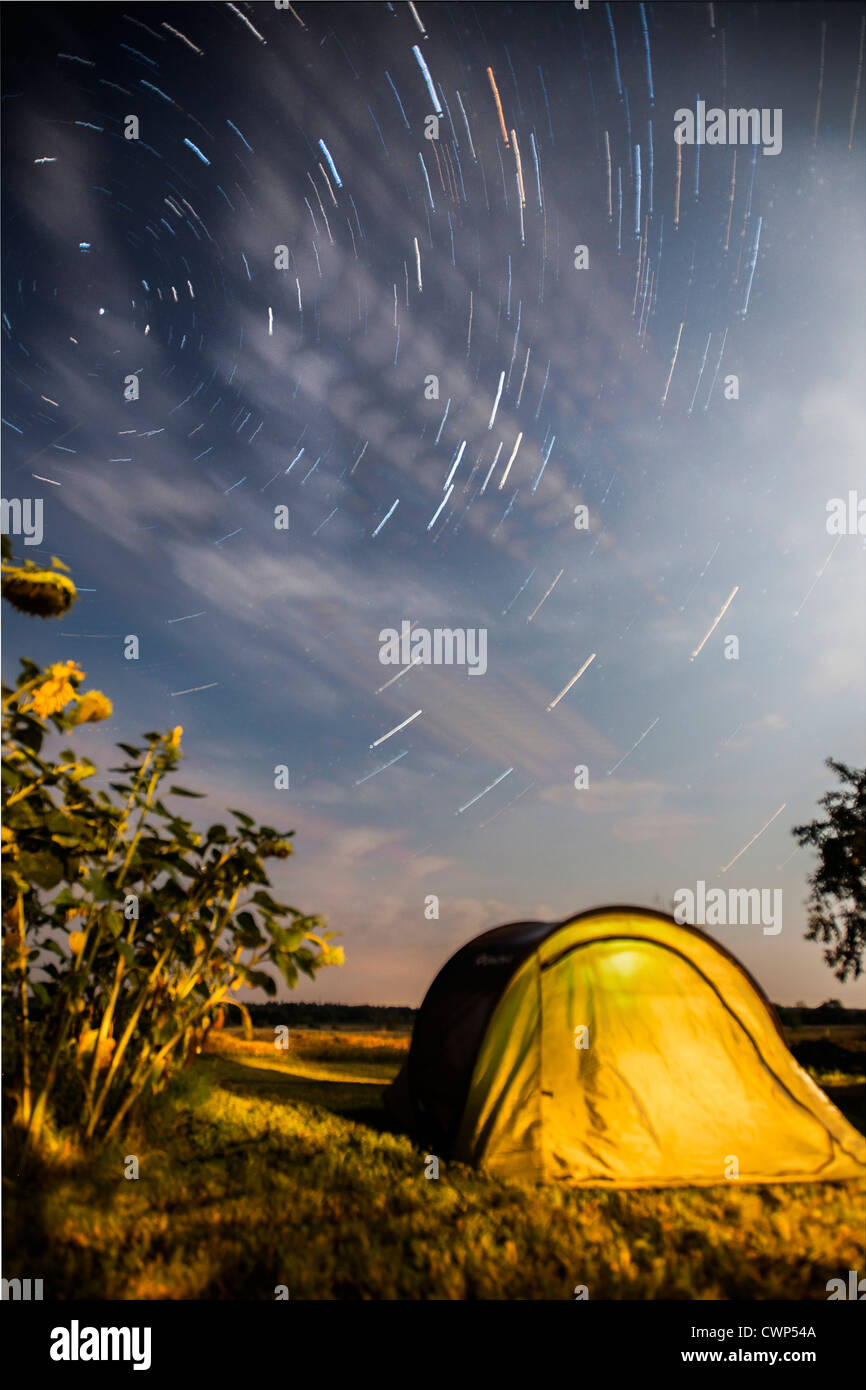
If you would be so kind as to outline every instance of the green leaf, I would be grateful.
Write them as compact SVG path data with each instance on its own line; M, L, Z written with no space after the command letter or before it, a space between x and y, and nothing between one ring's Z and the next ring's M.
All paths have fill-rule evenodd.
M184 797L202 799L206 798L207 794L194 792L178 786L171 786L168 793Z
M236 921L236 933L242 944L246 947L253 948L262 944L264 939L255 918L248 912L244 911L238 914Z
M76 784L86 778L96 774L97 768L88 758L84 757L77 760L74 768L69 771L66 775L71 782Z
M29 658L21 658L20 659L21 670L16 683L16 688L38 676L41 672L40 666Z
M63 949L58 941L51 937L47 937L41 944L41 949L50 951L66 960L66 953ZM44 970L48 966L43 966Z
M140 758L143 750L140 749L133 745L121 742L118 742L116 746L120 747L128 756L136 759Z
M45 889L53 888L63 879L63 863L48 851L38 853L20 852L17 862L18 873L28 882Z
M25 716L16 718L16 734L17 742L36 754L40 751L44 736L44 730L39 724Z
M114 897L114 891L105 878L105 877L97 873L92 873L86 881L87 887L96 902L104 902L111 901Z
M297 986L298 980L298 973L291 956L280 956L276 962L277 966L283 978L288 986L293 989Z
M83 909L87 905L68 887L64 887L54 898L51 904L53 908L64 907L76 905L81 905Z
M122 957L127 966L130 968L134 967L136 960L135 952L131 944L121 940L116 940L116 948L118 952Z
M311 952L305 949L302 949L295 952L294 957L295 963L299 969L309 977L313 979L316 968L316 959Z
M250 816L233 808L228 808L229 812L246 827L248 828L253 826L255 822Z
M276 993L277 989L276 981L270 975L263 971L250 971L248 974L247 983L249 987L262 989L269 997L273 997Z
M277 901L267 891L259 890L254 893L252 898L252 902L261 907L271 912L278 913L285 913L296 911Z

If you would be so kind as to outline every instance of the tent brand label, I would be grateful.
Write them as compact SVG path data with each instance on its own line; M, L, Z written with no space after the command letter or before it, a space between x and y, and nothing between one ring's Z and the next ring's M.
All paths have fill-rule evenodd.
M403 619L399 633L396 629L382 629L378 638L380 644L379 663L408 666L421 664L450 665L468 665L470 675L482 675L487 671L487 629L416 628L413 632L411 621Z
M678 144L700 145L763 144L763 155L777 155L782 149L782 109L735 108L727 111L717 108L706 109L706 103L698 98L695 113L687 108L679 108L674 115L674 141Z
M78 1320L73 1319L69 1327L55 1327L51 1333L50 1358L56 1361L132 1361L134 1371L147 1370L151 1365L151 1328L106 1327L80 1326Z
M688 924L705 926L732 925L762 925L764 935L778 935L782 928L782 889L706 889L705 881L698 880L695 892L687 888L677 889L674 895L674 920L681 925Z

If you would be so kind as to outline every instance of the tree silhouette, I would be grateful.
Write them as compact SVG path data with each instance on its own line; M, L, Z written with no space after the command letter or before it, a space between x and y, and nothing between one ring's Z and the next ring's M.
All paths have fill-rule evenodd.
M828 758L825 763L840 779L844 789L827 792L818 802L826 813L826 819L817 819L805 825L793 827L792 832L801 845L812 845L819 851L819 865L810 877L809 922L806 939L823 941L827 946L823 956L839 979L856 978L864 971L862 961L866 932L866 769L856 769Z

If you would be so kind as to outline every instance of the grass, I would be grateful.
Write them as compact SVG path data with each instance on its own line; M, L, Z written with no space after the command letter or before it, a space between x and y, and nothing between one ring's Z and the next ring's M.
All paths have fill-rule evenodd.
M439 1182L424 1177L424 1154L403 1135L389 1131L381 1096L408 1049L408 1034L291 1029L291 1050L275 1052L272 1030L261 1030L250 1043L228 1031L148 1110L124 1144L89 1160L59 1135L27 1182L13 1182L14 1162L5 1169L5 1274L44 1278L46 1298L147 1299L274 1299L276 1285L286 1285L292 1299L572 1299L579 1283L596 1299L826 1299L826 1281L863 1266L864 1188L857 1183L631 1192L572 1192L489 1180L462 1165L442 1163ZM140 1160L138 1181L123 1178L124 1159L134 1153Z

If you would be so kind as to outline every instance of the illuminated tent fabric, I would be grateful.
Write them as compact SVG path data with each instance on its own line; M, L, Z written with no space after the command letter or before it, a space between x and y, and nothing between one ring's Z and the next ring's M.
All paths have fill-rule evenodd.
M866 1143L798 1064L788 1050L769 1002L744 968L716 941L659 913L626 906L593 910L558 924L518 923L488 931L458 951L438 973L419 1010L405 1073L394 1087L408 1101L419 1138L435 1151L504 1178L612 1188L850 1179L864 1176Z

